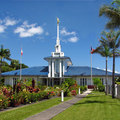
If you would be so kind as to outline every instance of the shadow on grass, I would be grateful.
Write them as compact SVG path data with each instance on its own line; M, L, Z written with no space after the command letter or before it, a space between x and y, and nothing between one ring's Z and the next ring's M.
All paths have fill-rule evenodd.
M85 104L98 103L102 103L100 104L108 103L106 101L102 101L92 100L94 101L90 100L86 100L86 101L74 104L75 105Z
M101 97L99 96L86 96L86 98L90 98L97 97Z

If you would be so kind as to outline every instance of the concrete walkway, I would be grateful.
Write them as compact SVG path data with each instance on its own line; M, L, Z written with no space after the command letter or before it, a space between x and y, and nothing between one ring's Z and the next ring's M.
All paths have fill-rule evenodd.
M37 114L30 117L25 120L50 120L52 118L66 109L76 103L80 100L85 97L92 92L91 91L91 90L88 89L87 91L80 95L75 96L73 99L66 101L60 104L46 110Z

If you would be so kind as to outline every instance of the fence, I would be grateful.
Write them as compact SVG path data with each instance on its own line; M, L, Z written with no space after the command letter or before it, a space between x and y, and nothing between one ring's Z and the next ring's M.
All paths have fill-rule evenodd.
M115 84L115 97L120 99L120 85ZM112 86L110 85L108 85L107 90L107 94L110 94L111 96L112 92Z

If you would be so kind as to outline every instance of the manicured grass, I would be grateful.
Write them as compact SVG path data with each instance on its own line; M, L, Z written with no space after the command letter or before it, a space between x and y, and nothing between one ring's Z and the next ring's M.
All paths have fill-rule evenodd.
M43 101L33 104L27 106L21 107L11 110L0 112L0 120L22 120L28 117L38 113L47 109L51 107L60 103L61 103L61 98L54 98L52 99L51 99ZM72 98L73 97L65 97L65 101Z
M120 120L120 100L116 99L112 99L110 95L106 96L105 95L104 93L97 92L93 92L93 93L89 95L85 98L84 98L74 105L69 108L63 112L54 117L52 120Z

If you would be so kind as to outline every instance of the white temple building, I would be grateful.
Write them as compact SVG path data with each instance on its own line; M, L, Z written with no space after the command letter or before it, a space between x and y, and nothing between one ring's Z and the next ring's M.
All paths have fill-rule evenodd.
M52 51L51 56L43 58L48 62L48 66L41 66L28 68L22 69L22 79L32 78L37 81L41 81L39 82L43 85L51 86L56 85L60 85L65 79L66 78L72 78L76 80L78 84L82 86L87 85L93 85L93 83L91 79L91 67L85 66L73 66L70 57L64 56L64 52L61 51L61 48L59 36L59 20L57 17L57 36L55 48L55 52L53 52ZM17 81L20 77L20 70L17 70L13 71L2 73L3 78L4 76L5 81L5 85L9 85L13 86ZM92 68L92 78L96 77L100 77L103 84L105 84L105 71L100 69L94 68ZM108 70L108 84L112 84L112 72L109 72ZM119 76L120 76L119 74L115 74L117 78Z

